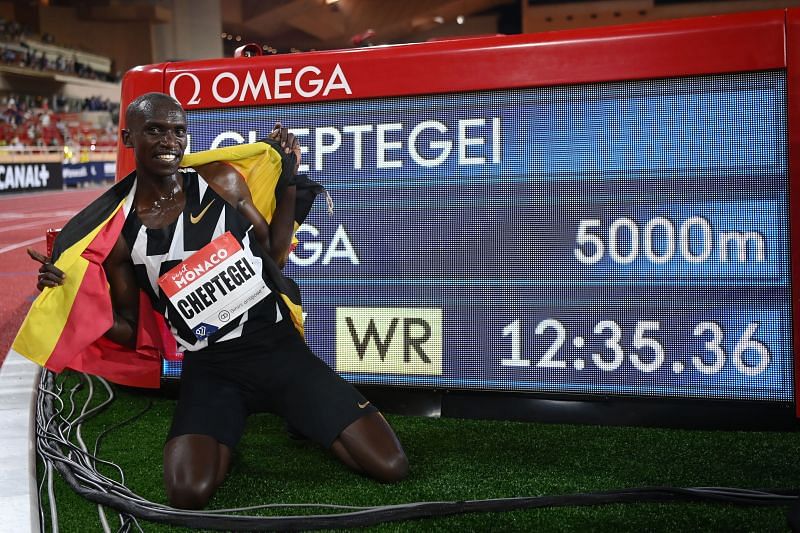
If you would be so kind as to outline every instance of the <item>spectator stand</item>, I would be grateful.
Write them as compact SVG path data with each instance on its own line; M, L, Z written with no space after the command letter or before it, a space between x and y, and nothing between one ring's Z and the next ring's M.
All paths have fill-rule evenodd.
M18 23L0 19L0 165L46 164L63 177L63 186L80 186L113 180L115 169L120 89L117 76L112 71L112 60L103 56L60 46L48 35L34 36Z
M61 113L52 111L47 100L40 101L29 96L12 96L0 97L0 165L48 164L48 170L55 164L54 172L63 176L63 186L83 186L113 181L115 174L117 127L109 110L82 111L73 113ZM81 104L88 109L98 106L99 99ZM7 168L2 168L2 174L6 174Z

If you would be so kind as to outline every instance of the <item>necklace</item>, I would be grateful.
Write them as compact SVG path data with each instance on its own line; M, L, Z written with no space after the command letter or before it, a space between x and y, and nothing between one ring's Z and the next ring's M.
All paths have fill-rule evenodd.
M147 207L139 210L148 212L174 208L176 204L177 195L181 192L180 186L176 184L171 191L164 193L160 193L158 197Z
M148 210L152 211L161 209L170 203L170 207L174 206L175 201L176 197L176 191L174 190L165 195L161 195L155 200L152 203Z

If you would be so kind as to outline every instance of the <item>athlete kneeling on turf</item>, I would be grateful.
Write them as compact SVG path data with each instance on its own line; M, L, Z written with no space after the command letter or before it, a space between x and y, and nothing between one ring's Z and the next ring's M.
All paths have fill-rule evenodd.
M250 190L241 175L226 164L212 163L192 169L179 169L187 143L186 115L177 101L162 93L149 93L135 99L126 110L126 129L121 130L124 145L135 152L135 182L126 201L129 207L120 234L103 264L109 287L115 321L104 337L123 345L136 347L140 290L147 294L154 309L163 315L185 355L179 398L164 451L164 480L170 504L184 508L203 508L228 472L232 452L241 437L248 413L271 412L282 416L294 430L328 448L347 466L383 482L401 481L408 473L408 462L401 445L383 416L354 388L314 355L290 320L291 311L281 293L280 271L288 256L294 222L295 186L290 184L283 189L269 224L255 206ZM278 124L269 137L283 152L284 161L299 162L300 150L296 138ZM40 254L30 252L41 264L38 288L55 288L64 283L65 274ZM204 317L222 301L237 312L215 314L216 325L209 326Z

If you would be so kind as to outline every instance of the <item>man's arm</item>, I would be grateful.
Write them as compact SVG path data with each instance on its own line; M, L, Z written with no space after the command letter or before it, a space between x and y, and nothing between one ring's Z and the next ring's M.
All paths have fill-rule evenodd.
M253 225L254 233L257 241L268 255L282 268L288 257L294 226L294 208L296 193L296 186L287 187L276 207L271 223L268 223L254 205L250 191L242 176L232 166L219 162L214 162L195 168L207 182L209 186L227 202L237 207L238 211Z
M195 168L217 194L234 206L253 224L255 237L264 250L277 264L282 270L288 258L294 229L296 190L295 185L287 186L277 204L271 222L267 222L254 205L250 190L242 176L232 166L219 162L214 162ZM286 153L294 152L296 159L295 173L300 161L300 147L296 137L278 123L269 136L278 142Z
M296 198L296 186L290 185L285 188L281 197L277 204L270 226L270 236L273 252L271 255L281 269L286 265L290 251L294 230Z
M296 196L296 185L290 185L285 188L281 197L277 202L276 208L271 223L270 237L273 250L272 256L281 270L286 265L290 251L294 231ZM292 170L296 175L301 159L301 151L298 139L279 123L276 123L269 137L278 142L286 154L295 153L295 166Z
M135 349L136 345L139 305L139 288L136 281L128 247L121 235L105 261L104 266L109 285L113 311L114 324L103 336L119 344Z

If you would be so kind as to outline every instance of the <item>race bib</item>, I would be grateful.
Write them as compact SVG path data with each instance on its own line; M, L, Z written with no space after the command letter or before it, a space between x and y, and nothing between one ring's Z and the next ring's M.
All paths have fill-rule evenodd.
M238 242L229 231L215 239L159 278L158 284L198 339L202 340L242 314L270 294L270 290Z

